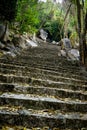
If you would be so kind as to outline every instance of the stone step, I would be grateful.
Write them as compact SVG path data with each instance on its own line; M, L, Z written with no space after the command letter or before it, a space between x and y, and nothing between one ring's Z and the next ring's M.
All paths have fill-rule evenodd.
M69 112L65 113L65 112L59 110L47 109L40 110L39 108L39 110L29 109L23 108L19 106L1 106L0 109L0 125L11 125L22 126L30 128L34 127L32 128L38 127L38 129L42 128L42 127L46 126L46 129L45 130L49 129L48 128L52 129L54 128L59 130L59 127L62 130L69 130L67 129L72 130L70 129L75 130L79 129L84 130L80 128L85 128L85 130L87 129L87 113L83 114L78 112Z
M62 88L64 89L60 88L52 88L46 87L48 88L44 87L38 87L28 86L24 86L14 85L13 90L12 90L11 86L12 87L10 84L10 89L8 90L13 91L14 91L16 93L21 93L30 94L43 95L54 96L56 98L62 98L63 99L68 98L81 100L85 101L83 100L87 100L87 91L81 90L75 91L77 90L73 91L75 90L66 89Z
M20 57L18 57L18 59L15 59L14 60L13 59L8 61L8 60L5 60L5 59L0 59L1 63L7 63L7 64L9 63L12 64L13 61L17 64L16 62L18 62L19 61L19 63L23 63L25 61L25 63L24 64L28 63L26 61L29 61L30 63L34 64L34 63L38 63L38 64L42 63L43 65L45 65L45 66L50 66L50 67L53 67L53 68L56 67L57 68L58 67L59 69L64 69L65 68L65 69L75 69L75 70L80 70L82 68L78 64L75 65L75 64L72 64L71 62L69 63L69 64L66 62L66 63L61 64L61 61L59 60L59 61L57 61L52 59L50 60L50 62L46 62L46 59L41 58L41 60L40 59L35 58L34 59L32 57L31 58L28 56L28 58L27 59L25 58L26 59L22 58L22 60L19 61L19 59ZM17 61L15 62L15 61ZM53 62L53 61L55 61ZM71 64L70 63L71 63ZM21 64L20 65L21 65ZM70 64L70 65L69 65Z
M33 79L32 77L31 85L38 86L50 87L54 87L52 88L56 87L57 88L58 87L59 89L59 85L61 88L61 86L65 87L65 86L69 87L70 86L74 86L72 87L78 86L79 83L79 86L87 86L87 84L84 83L86 82L81 83L79 82L75 83L71 82L73 83L68 82L67 78L65 83L65 80L64 82L62 81L63 79L62 80L57 82L58 81L47 80L37 79Z
M19 92L23 92L27 93L25 92L29 93L39 93L37 92L42 93L47 93L44 91L47 91L48 95L52 93L50 92L53 91L52 95L56 94L58 92L59 95L64 96L68 96L66 95L70 96L74 96L73 98L75 98L75 93L76 94L78 95L77 97L81 99L81 95L82 95L86 96L87 89L87 85L82 85L84 86L80 85L82 86L78 85L79 86L75 85L77 86L70 84L65 84L61 82L60 81L59 85L53 85L55 86L47 85L49 86L43 85L40 86L36 85L35 86L31 84L29 85L30 84L20 83L0 83L0 91L4 92L6 91L11 92L15 90ZM64 93L65 90L65 95L62 95L62 91ZM71 93L71 95L67 95L70 93ZM81 94L79 97L79 92ZM55 92L56 90L57 92ZM85 95L84 93L85 91ZM33 91L34 89L34 92Z
M42 130L49 130L47 129L56 130L61 130L59 127L50 128L49 126L39 127L40 126L30 128L29 126L28 128L26 127L14 125L8 126L10 125L3 125L5 126L0 126L1 130L5 129L6 130L39 130L37 129ZM65 129L62 128L63 129L62 130L70 130L74 130L70 128L65 128ZM86 128L82 128L80 129L82 130L87 130ZM77 130L81 130L79 129L77 129Z
M58 110L58 109L62 111L62 110L66 112L68 111L69 112L80 112L84 113L87 112L87 101L82 101L77 99L75 100L69 99L71 98L62 99L58 98L60 99L53 97L55 96L51 96L45 95L41 96L33 94L21 94L17 93L19 94L9 93L3 93L1 94L0 95L0 103L1 107L3 105L9 105L20 106L25 107L29 109L33 108L34 109L51 109Z
M74 86L75 88L79 83L79 86L83 86L87 85L87 81L83 81L79 80L75 81L76 80L72 80L68 78L59 77L59 80L58 81L48 80L50 79L45 79L42 77L44 79L38 78L37 79L38 76L35 77L37 78L34 78L30 76L31 77L27 76L18 76L11 74L7 75L9 74L1 74L0 72L0 83L19 83L23 84L21 83L26 84L37 86L51 87L68 86L66 87L70 86Z
M80 67L80 65L77 61L73 62L69 61L65 58L57 56L57 46L49 45L43 45L43 47L31 48L26 51L23 51L21 55L11 59L5 56L2 58L0 58L0 125L21 125L25 127L38 127L49 126L50 128L49 130L55 127L57 127L61 129L62 130L67 128L72 130L81 129L87 128L87 75L83 73L83 67Z
M73 90L61 88L52 88L46 87L48 88L44 87L38 87L30 86L26 85L28 86L23 86L15 84L9 84L1 83L0 86L0 91L1 93L6 92L13 92L27 94L32 94L43 95L54 96L56 98L64 98L62 99L67 98L82 100L85 101L83 100L87 100L87 91L83 90L87 88L81 88L81 89L77 91L75 89L75 91Z
M52 68L59 69L68 70L66 69L70 70L74 70L73 69L77 71L77 72L80 71L81 71L81 67L79 68L78 66L77 69L74 65L74 67L70 67L69 65L69 68L65 66L64 68L62 65L60 65L56 64L52 65L49 63L48 65L43 63L42 64L43 68L44 67L48 66ZM6 60L4 64L3 61L1 64L0 62L1 66L0 64L1 68L3 66L5 66L5 64L10 64L12 65L13 64L14 65L14 62L8 62L6 63ZM21 64L23 63L19 62L19 64L17 61L15 64L16 66L17 64L18 63L18 65L20 65L21 67L21 65L27 67L25 66L29 66L29 64L24 63L24 65ZM35 65L37 64L32 61L30 61L30 64L34 65L35 63ZM40 66L41 66L41 63L36 63ZM3 65L2 66L2 64L3 64Z
M42 75L40 74L48 75L57 76L61 76L69 78L73 78L82 80L87 78L86 76L82 76L81 73L78 75L72 74L74 73L71 74L67 72L68 73L64 73L51 70L52 71L49 70L41 69L37 67L23 66L16 65L12 64L8 64L0 63L0 72L7 74L7 73L10 74L10 73L15 74L17 73L19 75L25 75L25 72L27 76L29 72L30 73L33 73L31 72L39 74Z
M20 59L20 62L24 64L24 63L27 64L38 64L39 66L48 67L49 65L49 67L54 69L55 67L56 71L58 69L63 69L67 70L65 69L72 70L70 69L75 70L77 71L75 72L80 71L81 67L72 66L72 67L69 65L64 64L66 63L62 64L59 64L54 61L54 64L52 58L50 62L45 61L47 60L46 59L42 60L44 59L40 59L34 58L35 59L31 58L30 60L29 56L26 60L26 58L22 59L24 58ZM18 62L19 57L17 60ZM52 61L52 62L51 63L51 61Z
M10 75L2 74L4 75L0 74L0 83L3 83L1 82L6 83L23 83L27 84L25 83L30 84L32 79L27 76L18 76L11 74Z
M24 67L28 66L32 67L31 66L42 68L49 69L50 67L51 70L63 72L67 71L67 69L68 69L69 72L73 72L72 71L76 73L74 74L81 72L81 68L79 69L75 68L77 69L69 68L66 68L62 67L62 64L61 67L57 65L56 64L52 66L48 65L46 65L43 63L35 63L32 61L31 60L29 64L26 64L26 61L25 63L19 62L17 60L16 64L15 62L13 62L8 63L12 65L13 64L14 66L14 63L17 65L22 66L26 66ZM1 66L6 66L1 64L0 66L3 67ZM9 64L5 62L4 64Z
M31 68L29 72L29 67L28 70L23 71L25 70L21 70L17 68L17 70L14 70L14 68L12 69L8 68L10 69L2 68L0 68L0 75L4 75L4 74L8 76L8 75L11 76L9 75L13 76L11 75L16 76L24 76L25 78L25 76L33 78L37 78L36 79L38 78L44 80L48 80L46 79L50 80L58 82L58 81L62 82L66 82L76 84L76 83L83 84L87 84L87 81L85 76L83 80L82 78L80 79L73 78L68 76L69 77L63 76L58 75L60 76L50 75L43 74L43 72L40 73L38 68L38 71L36 68L36 73L34 67L32 70Z
M81 70L79 71L71 69L72 70L65 69L61 69L53 67L55 68L48 67L50 66L46 66L39 64L35 64L29 63L31 64L24 66L26 65L23 66L23 65L22 63L20 64L18 64L18 65L23 67L24 69L25 67L29 68L27 67L32 67L32 66L36 68L43 69L49 71L54 71L62 73L66 73L70 74L79 75L81 76L82 74L84 76L83 72ZM14 61L13 63L10 63L14 65ZM86 75L87 77L87 72Z

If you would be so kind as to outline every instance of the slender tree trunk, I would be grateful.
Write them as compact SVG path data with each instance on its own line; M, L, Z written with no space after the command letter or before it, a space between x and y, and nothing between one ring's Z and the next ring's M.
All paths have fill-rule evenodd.
M86 12L84 20L84 28L83 37L83 41L84 45L83 43L84 47L85 59L85 64L87 67L87 49L86 40L87 28L87 10L86 8Z
M77 14L78 26L78 30L79 40L79 44L80 50L79 48L80 54L80 60L82 64L85 64L85 55L86 43L86 39L85 41L86 37L85 29L82 25L82 18L81 20L82 16L82 12L81 14L82 9L81 8L80 1L78 0L76 0L77 10ZM84 24L84 18L83 20L83 26Z
M64 29L66 20L69 13L70 9L72 5L72 3L71 3L68 8L64 18L64 22L62 27L60 31L61 40L63 37L61 35ZM56 36L57 38L58 33ZM64 37L65 37L65 36L64 35Z

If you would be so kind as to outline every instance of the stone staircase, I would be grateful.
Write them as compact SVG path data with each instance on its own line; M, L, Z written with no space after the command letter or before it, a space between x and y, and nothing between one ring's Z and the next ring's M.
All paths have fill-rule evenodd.
M36 48L30 48L22 52L21 56L18 56L14 59L10 59L8 60L5 56L1 58L0 59L0 126L10 125L11 126L22 126L28 128L43 128L44 126L48 126L50 130L56 128L54 129L61 130L87 130L87 73L84 68L80 66L81 65L77 62L72 62L63 57L58 57L57 55L58 49L56 45L52 45L44 43L45 44L40 44L40 46Z

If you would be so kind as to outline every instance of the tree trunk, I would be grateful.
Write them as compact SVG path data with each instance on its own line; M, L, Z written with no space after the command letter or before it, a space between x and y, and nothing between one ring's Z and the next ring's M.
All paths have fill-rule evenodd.
M80 54L80 60L82 64L85 64L85 59L86 45L86 33L85 26L82 25L82 18L81 20L82 16L82 12L81 14L82 7L81 9L80 1L78 0L76 0L77 10L77 16L78 24L78 28L79 42L79 46L80 50L79 48ZM85 23L87 21L85 19L85 22L84 22L84 18L83 20L83 24L85 24L87 23Z

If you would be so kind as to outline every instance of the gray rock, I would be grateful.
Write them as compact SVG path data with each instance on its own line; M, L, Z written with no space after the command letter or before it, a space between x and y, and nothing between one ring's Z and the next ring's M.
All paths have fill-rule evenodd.
M37 47L37 43L36 43L33 41L29 39L26 39L26 44L29 48L29 46L33 47Z
M64 50L59 51L61 52L61 56L67 57L66 56L66 51Z
M15 47L19 47L23 49L24 47L25 49L25 39L21 36L14 36L13 40L11 41L13 42Z
M30 115L30 112L27 110L18 110L18 112L21 116L22 114L25 115Z
M42 29L40 31L40 37L45 41L46 41L48 34L47 32Z
M5 54L8 59L15 58L16 56L16 54L12 52L6 52Z
M77 49L72 49L68 51L68 57L72 60L79 60L79 55L80 57L79 52Z
M64 38L63 40L62 38L63 48L67 51L72 49L72 48L70 40L68 38Z

